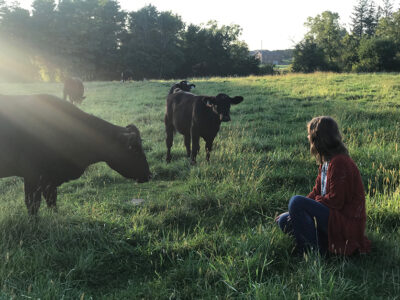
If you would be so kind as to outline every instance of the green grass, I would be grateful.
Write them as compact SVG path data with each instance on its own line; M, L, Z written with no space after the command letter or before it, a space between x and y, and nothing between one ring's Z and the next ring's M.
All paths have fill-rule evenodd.
M141 131L147 156L154 178L150 183L136 184L124 178L101 163L90 166L81 178L64 184L59 188L58 213L50 213L43 202L38 220L29 220L23 198L23 184L20 178L0 178L1 205L0 216L0 299L134 299L240 298L271 299L398 299L400 294L400 148L400 77L396 74L379 74L351 75L318 73L311 75L299 75L233 78L192 79L196 86L195 93L214 95L220 92L244 97L244 102L231 108L232 122L223 124L215 141L210 163L206 163L203 140L197 166L192 167L186 158L182 135L175 135L171 164L165 164L165 134L163 121L166 95L173 81L120 82L99 82L85 83L87 98L80 107L84 110L119 125L136 124ZM362 257L325 259L313 254L303 257L292 257L293 240L280 232L273 221L275 215L286 210L289 198L295 194L307 194L312 188L317 172L317 166L309 154L306 129L306 122L316 115L330 115L338 121L350 152L360 169L366 190L368 211L367 234L373 244L372 253ZM50 93L61 96L62 84L0 84L0 94ZM133 198L142 198L146 202L140 206L132 206L128 201Z

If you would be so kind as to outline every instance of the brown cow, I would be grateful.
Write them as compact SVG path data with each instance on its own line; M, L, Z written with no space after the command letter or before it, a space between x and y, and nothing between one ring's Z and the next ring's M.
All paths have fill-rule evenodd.
M213 142L219 130L221 122L226 122L230 121L230 106L237 104L243 101L243 97L239 96L232 98L225 94L219 94L216 96L198 96L187 92L179 91L168 95L167 100L167 104L165 118L165 125L167 137L166 142L167 150L166 161L171 162L171 155L170 150L173 143L173 135L175 130L184 135L184 141L187 152L187 156L191 158L191 164L196 164L196 156L199 150L199 140L201 136L206 141L206 160L209 161L210 155L212 148ZM192 150L190 145L192 142Z
M195 84L190 84L185 80L178 83L176 83L171 87L168 95L173 93L176 92L182 91L189 92L191 91L191 89L196 87Z
M87 97L83 96L84 92L84 87L82 82L79 78L75 78L71 77L72 78L68 78L64 81L63 98L65 101L69 95L69 99L72 104L79 104L83 103L81 102Z
M57 187L66 182L80 177L88 166L101 161L105 162L113 169L125 177L133 179L139 182L147 182L151 176L145 154L143 150L139 130L133 125L121 127L84 112L70 103L54 96L48 95L14 96L0 95L0 177L19 176L24 178L25 194L25 200L29 214L33 215L37 214L40 204L42 194L49 207L56 207Z

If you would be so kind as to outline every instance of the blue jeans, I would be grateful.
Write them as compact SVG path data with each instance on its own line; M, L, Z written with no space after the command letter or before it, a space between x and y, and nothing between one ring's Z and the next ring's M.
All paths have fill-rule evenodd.
M325 205L314 200L303 196L293 196L289 202L289 211L281 215L277 222L281 229L286 233L293 235L295 239L300 251L303 251L309 248L319 249L321 253L325 253L328 247L328 230L329 208Z

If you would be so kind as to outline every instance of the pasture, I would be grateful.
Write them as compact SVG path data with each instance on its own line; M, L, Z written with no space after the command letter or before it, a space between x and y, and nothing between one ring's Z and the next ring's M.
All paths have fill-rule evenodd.
M144 147L153 177L149 183L138 184L124 178L101 163L90 166L80 179L66 183L59 188L57 213L49 212L43 200L38 220L29 220L24 201L22 178L0 178L0 298L9 299L169 299L207 298L294 299L352 299L375 298L396 299L400 294L400 163L400 76L395 74L375 74L355 75L318 73L310 75L298 75L232 78L191 79L196 85L193 93L212 95L222 92L232 96L244 96L244 102L231 107L231 122L223 123L215 141L209 164L205 159L204 141L200 142L200 152L195 166L190 166L181 134L175 134L171 164L166 164L164 118L166 95L174 81L114 82L85 82L85 99L79 108L118 125L135 124L141 132ZM316 115L330 115L338 121L350 153L360 170L367 195L367 234L374 248L368 256L322 258L315 254L297 257L290 254L295 243L281 232L273 222L275 215L287 209L288 200L295 194L305 195L312 189L318 168L308 149L306 122ZM62 97L62 83L8 84L0 83L0 94L48 93ZM134 205L130 199L144 199L143 205Z

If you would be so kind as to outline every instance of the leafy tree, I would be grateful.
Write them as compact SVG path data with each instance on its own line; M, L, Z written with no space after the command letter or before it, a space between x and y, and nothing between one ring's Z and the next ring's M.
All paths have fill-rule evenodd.
M396 44L392 40L375 38L365 38L361 40L360 45L358 51L359 58L359 62L353 66L353 70L359 72L371 72L392 71L396 70L399 65L399 63L396 57L397 49Z
M376 33L377 37L387 39L393 40L399 48L400 44L400 10L390 15L392 16L382 18L379 22Z
M21 8L14 4L12 6L8 6L3 2L0 7L1 11L0 26L0 42L1 46L0 59L0 76L3 80L14 81L29 81L36 78L37 71L36 67L32 64L32 56L33 50L30 43L31 34L30 33L31 23L29 11Z
M96 61L95 66L95 71L97 79L106 80L112 79L119 75L118 65L120 64L120 59L119 46L121 37L124 31L124 27L126 19L126 15L120 8L118 1L108 1L100 2L96 9L94 16L95 24L94 33L97 40L95 44L97 47L93 48L94 56Z
M182 63L183 60L180 46L181 40L181 35L184 25L180 17L169 12L159 12L153 5L149 5L136 12L129 13L129 29L123 40L124 67L133 71L136 79L149 78L158 78L171 77Z
M96 1L98 0L61 0L58 6L56 25L57 36L55 38L56 50L59 55L59 65L63 66L64 73L79 76L85 79L92 79L96 78L100 79L115 78L118 72L114 69L117 64L119 39L125 20L125 14L121 12L118 2L114 0Z
M259 75L271 75L275 74L275 65L273 64L262 64L259 69L258 74Z
M338 14L328 11L326 11L319 15L313 18L310 16L305 24L309 29L308 33L306 34L306 38L314 41L320 50L321 48L324 53L327 65L326 67L331 70L337 71L339 68L339 62L340 54L342 47L342 41L347 31L341 26L339 22L340 18Z
M183 34L183 38L182 49L184 56L184 61L178 73L185 77L188 76L207 76L207 71L208 51L206 46L208 42L208 33L206 29L196 25L190 24L186 30Z
M103 80L119 78L120 71L129 70L133 72L135 79L152 78L167 78L197 75L201 76L214 75L245 75L258 72L259 63L254 57L250 56L247 44L239 40L241 29L238 25L220 26L214 21L202 26L190 25L186 28L180 17L170 12L160 12L151 4L135 12L128 13L121 11L118 0L34 0L32 7L32 14L15 4L7 6L4 0L0 0L0 41L3 45L0 66L1 72L10 78L35 78L35 74L40 76L42 80L62 80L66 75L78 76L85 80L99 79Z
M159 29L158 34L158 45L157 50L159 51L158 64L158 77L161 78L168 77L172 77L176 71L183 62L183 53L181 49L181 35L184 28L184 25L180 17L169 12L161 12L158 19L158 25Z
M343 47L341 53L341 70L344 71L348 72L352 71L353 67L353 65L357 64L359 61L358 52L358 48L360 43L360 39L352 34L348 34L343 38L342 43Z
M311 72L318 70L351 71L363 72L392 71L399 70L400 53L398 49L400 49L400 10L392 14L392 5L390 0L385 0L383 8L376 9L375 3L371 0L359 0L354 9L352 20L352 32L348 35L339 23L339 15L328 11L314 17L310 17L305 24L309 30L302 41L295 47L294 54L294 61L292 66L292 70L298 72Z
M57 31L55 31L56 10L55 12L56 5L54 0L35 0L32 4L31 26L30 30L31 34L30 37L31 41L30 43L33 48L33 60L40 70L40 75L43 80L56 80L58 68L55 62L56 48L55 39L57 35Z
M185 61L179 73L185 76L206 76L219 75L223 76L230 75L245 75L258 72L258 67L259 63L253 56L249 56L249 51L247 45L238 39L242 30L239 25L219 26L215 21L211 21L206 26L202 27L193 24L189 25L186 31L183 35L183 49Z
M243 76L251 74L260 74L259 69L262 69L262 66L259 66L260 64L259 60L253 56L249 54L249 50L246 43L242 41L236 41L231 44L229 52L230 54L231 66L230 75L234 75Z
M309 73L316 71L321 71L326 70L326 64L324 58L324 53L323 49L319 48L315 40L311 37L307 37L296 45L293 54L293 58L292 71L296 72L300 72Z

